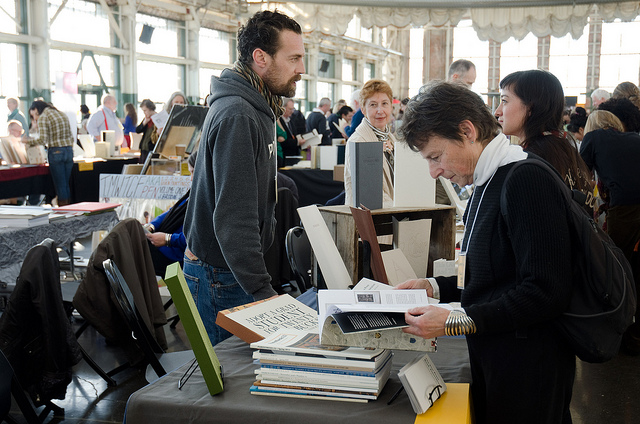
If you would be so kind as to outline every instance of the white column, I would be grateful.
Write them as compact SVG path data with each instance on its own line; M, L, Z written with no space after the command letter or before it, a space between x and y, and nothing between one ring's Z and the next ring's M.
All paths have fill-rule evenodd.
M186 21L186 59L193 61L186 65L185 70L185 93L191 102L197 103L200 99L200 97L205 97L207 93L200 93L199 78L200 61L199 60L199 39L200 23L194 16L194 19Z
M44 42L31 45L31 64L30 69L33 93L33 97L42 97L47 101L51 101L51 90L49 57L50 41L48 13L48 5L47 0L30 0L30 11L31 17L30 34L41 38Z

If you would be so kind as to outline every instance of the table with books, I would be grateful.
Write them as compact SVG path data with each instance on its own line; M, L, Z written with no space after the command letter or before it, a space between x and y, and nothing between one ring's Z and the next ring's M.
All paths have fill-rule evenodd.
M131 395L127 405L125 423L149 423L156 424L182 422L198 422L219 423L260 421L264 422L341 423L416 423L416 415L405 392L400 392L396 399L388 404L401 387L398 372L402 366L415 358L424 356L424 352L408 351L394 351L389 378L375 400L356 402L251 395L251 388L256 381L256 371L261 366L253 362L255 350L239 338L234 336L215 346L215 351L224 371L224 391L216 396L210 396L201 373L198 369L179 390L178 382L189 366L181 367ZM450 422L470 423L468 383L471 379L466 341L463 337L443 337L438 340L438 351L428 354L442 376L448 387L449 404L454 403L457 417ZM421 422L434 422L428 420L430 415L439 414L437 409L447 405L445 396L424 414L420 415Z
M48 165L43 164L37 165L6 166L0 167L0 199L26 196L32 194L44 194L52 197L55 196L55 191Z
M58 247L63 245L70 246L77 239L89 236L95 231L104 230L109 230L117 224L118 217L116 212L112 208L99 213L70 212L56 217L41 225L18 227L0 227L0 248L2 252L0 256L0 282L14 284L19 273L21 265L29 249L47 238L52 238ZM30 207L16 207L21 209Z

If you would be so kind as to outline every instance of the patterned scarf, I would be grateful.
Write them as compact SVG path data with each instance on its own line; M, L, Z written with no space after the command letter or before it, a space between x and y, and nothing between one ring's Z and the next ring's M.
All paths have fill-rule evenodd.
M260 76L255 73L248 65L240 61L236 61L234 65L233 71L248 81L266 100L273 112L277 120L284 112L284 108L282 104L282 96L273 95Z
M385 130L381 130L372 125L372 123L365 116L364 120L369 126L373 131L379 141L385 142L389 140L390 138L390 125L385 125Z

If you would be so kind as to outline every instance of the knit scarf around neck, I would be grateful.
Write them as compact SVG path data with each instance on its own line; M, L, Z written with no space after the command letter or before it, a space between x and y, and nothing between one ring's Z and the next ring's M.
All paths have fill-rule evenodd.
M261 77L246 64L240 61L236 61L232 70L248 81L265 99L269 105L277 119L284 114L284 108L282 105L282 97L272 94Z
M381 130L377 128L365 117L363 119L369 126L372 129L378 140L384 142L390 139L390 126L388 125L385 126L385 130Z

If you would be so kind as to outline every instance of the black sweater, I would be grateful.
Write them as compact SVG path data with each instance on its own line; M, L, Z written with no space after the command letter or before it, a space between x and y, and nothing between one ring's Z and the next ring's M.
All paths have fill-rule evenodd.
M638 170L638 158L640 158L640 135L636 133L622 133L612 129L597 129L586 134L580 148L580 154L589 168L595 169L601 181L610 193L610 206L627 205L640 205L640 174Z
M522 329L550 321L561 314L568 304L571 292L571 259L570 238L566 206L562 193L550 174L534 165L525 165L516 170L505 184L505 178L512 165L506 165L499 168L492 179L483 185L476 187L472 201L465 214L466 231L462 246L463 251L468 247L466 270L466 287L462 292L456 288L455 278L438 277L442 302L460 300L467 313L476 323L479 334L497 333ZM500 199L502 189L506 190L506 208L501 212Z

